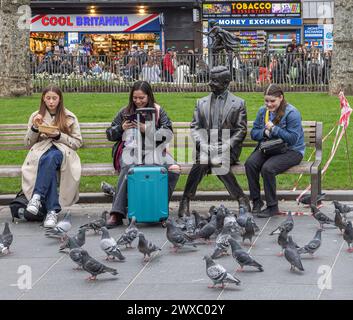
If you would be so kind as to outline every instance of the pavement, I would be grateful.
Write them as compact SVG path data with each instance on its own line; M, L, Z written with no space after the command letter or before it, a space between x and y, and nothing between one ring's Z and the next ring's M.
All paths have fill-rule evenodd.
M151 225L139 224L139 228L147 238L162 248L149 262L143 263L141 253L136 249L121 249L126 258L125 262L106 262L104 253L99 246L100 236L91 233L87 234L85 248L94 258L118 270L118 275L105 274L99 275L97 281L87 281L88 274L84 271L72 270L75 266L67 254L59 252L59 240L45 238L43 229L39 224L20 221L10 224L14 239L10 254L0 257L0 300L69 300L73 299L96 300L246 300L250 299L263 300L267 299L276 300L289 299L318 300L353 299L353 272L352 274L353 254L347 253L347 245L338 229L328 229L322 233L322 245L313 258L309 256L303 256L302 261L305 272L290 271L290 266L284 257L277 257L280 248L277 243L277 236L268 235L285 217L278 216L266 219L254 218L261 229L251 245L247 244L242 246L264 267L264 273L246 266L244 272L234 272L239 266L231 255L215 260L241 280L241 286L227 285L224 289L207 287L211 282L206 275L203 255L212 253L214 244L202 244L196 248L184 248L174 254L171 250L171 244L166 240L165 230L158 224ZM298 205L293 201L281 201L279 208L301 213L294 216L295 225L291 234L298 245L304 245L312 239L319 225L310 214L309 209ZM98 217L104 209L110 209L108 204L78 204L71 207L73 227L70 233L74 234L78 226ZM229 201L216 202L194 201L190 207L206 215L210 206L223 204L230 209L238 210L237 202ZM10 211L7 206L0 206L0 230L2 231L6 221L11 222ZM333 204L324 201L322 211L333 218ZM176 217L178 202L170 202L170 216ZM127 226L122 226L110 231L111 236L118 237ZM353 218L353 213L349 213L347 218ZM133 245L137 245L136 239Z

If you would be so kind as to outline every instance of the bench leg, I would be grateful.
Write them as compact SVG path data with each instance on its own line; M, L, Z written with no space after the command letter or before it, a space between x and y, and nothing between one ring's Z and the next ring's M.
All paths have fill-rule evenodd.
M311 177L311 204L315 206L317 206L317 199L321 181L320 182L321 178L319 174L312 174Z

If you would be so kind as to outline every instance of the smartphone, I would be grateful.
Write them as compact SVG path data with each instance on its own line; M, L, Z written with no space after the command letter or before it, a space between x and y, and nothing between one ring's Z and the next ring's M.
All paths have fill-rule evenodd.
M137 117L136 114L132 114L130 115L124 115L124 119L125 121L129 121L131 122L136 121Z

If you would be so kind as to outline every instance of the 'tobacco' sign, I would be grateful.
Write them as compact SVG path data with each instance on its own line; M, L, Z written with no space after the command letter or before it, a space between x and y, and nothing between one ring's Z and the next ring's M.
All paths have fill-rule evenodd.
M301 18L301 3L295 0L290 2L282 2L260 1L244 1L222 2L203 3L203 17L206 18L231 17L282 17Z

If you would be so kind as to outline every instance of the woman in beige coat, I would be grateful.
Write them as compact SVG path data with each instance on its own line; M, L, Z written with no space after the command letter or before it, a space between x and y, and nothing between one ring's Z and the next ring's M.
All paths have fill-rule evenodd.
M82 146L82 138L78 121L75 115L64 107L63 100L63 96L59 87L51 86L43 90L39 111L34 112L30 117L28 124L28 129L24 141L30 149L24 162L22 168L22 189L29 202L26 210L33 214L38 214L40 206L46 207L47 212L46 219L43 226L50 228L55 226L57 222L57 215L61 210L61 206L69 206L73 204L78 200L79 194L79 184L81 173L81 167L80 158L75 151ZM43 133L43 129L42 125L50 125L58 128L49 133ZM59 175L59 193L57 188L58 182Z

